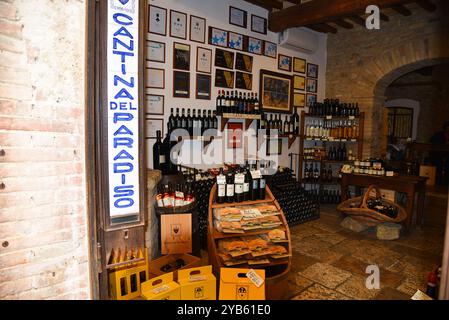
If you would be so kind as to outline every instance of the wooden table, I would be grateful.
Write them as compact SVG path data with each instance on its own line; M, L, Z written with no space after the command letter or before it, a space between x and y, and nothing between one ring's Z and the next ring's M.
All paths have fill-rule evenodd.
M410 232L412 225L414 208L415 196L418 195L417 204L417 224L422 225L423 219L426 185L426 177L398 175L393 177L379 176L375 176L359 174L342 174L341 185L341 191L342 201L347 199L348 185L367 187L371 185L375 185L383 189L393 190L398 192L405 193L407 196L406 207L407 217L403 224L405 235Z

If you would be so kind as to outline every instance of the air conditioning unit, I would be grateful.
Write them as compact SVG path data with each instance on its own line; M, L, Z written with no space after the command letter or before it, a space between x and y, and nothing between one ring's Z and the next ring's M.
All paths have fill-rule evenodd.
M282 47L293 50L299 51L310 54L316 52L318 48L318 44L319 40L317 35L313 32L305 28L291 28L285 30L279 34L279 45Z

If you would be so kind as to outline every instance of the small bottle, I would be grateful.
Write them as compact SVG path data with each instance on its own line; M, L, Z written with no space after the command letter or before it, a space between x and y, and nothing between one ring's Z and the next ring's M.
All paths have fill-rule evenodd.
M164 207L163 197L164 195L162 191L162 189L160 185L158 185L157 189L156 202L158 207Z
M184 197L184 193L182 189L180 184L177 184L175 188L175 197L174 206L176 207L180 207L184 205L185 198Z

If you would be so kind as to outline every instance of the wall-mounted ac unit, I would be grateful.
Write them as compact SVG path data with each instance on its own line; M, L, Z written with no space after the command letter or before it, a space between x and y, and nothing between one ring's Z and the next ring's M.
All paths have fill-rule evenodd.
M298 51L304 52L310 54L315 52L318 48L318 36L314 33L305 28L291 28L285 30L279 34L279 45L282 47Z

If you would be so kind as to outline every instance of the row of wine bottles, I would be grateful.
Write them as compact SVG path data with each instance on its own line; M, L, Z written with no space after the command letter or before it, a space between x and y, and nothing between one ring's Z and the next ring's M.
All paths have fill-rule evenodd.
M339 204L341 201L341 191L339 190L319 190L319 188L312 188L314 189L310 189L306 190L308 196L313 199L319 203L324 204Z
M360 111L358 103L343 103L338 100L340 99L326 99L322 102L324 103L316 102L309 106L309 115L314 116L326 116L347 117L351 116L356 117L360 116Z
M170 141L170 133L167 134L163 142L162 141L161 132L159 129L156 133L157 136L155 144L153 146L153 168L157 170L161 170L163 174L174 174L178 173L178 166L171 161L171 150L173 146L178 142L174 141ZM173 158L176 159L177 153L173 151Z
M328 139L332 138L337 139L357 139L359 132L359 126L357 120L314 120L310 119L305 121L305 135L308 137L324 139Z
M197 110L193 109L191 114L190 109L185 110L183 107L180 115L179 108L176 108L176 114L174 114L173 110L175 109L171 108L171 113L168 120L168 133L171 134L173 130L178 129L183 129L188 131L191 136L196 135L201 136L206 130L211 129L218 129L218 120L215 111L207 110L203 110L201 115L201 110Z
M319 183L321 176L321 182L332 182L334 178L332 169L331 165L328 166L328 170L324 165L321 169L318 169L318 165L313 166L313 164L310 164L310 167L306 162L304 170L304 180L305 182L314 183ZM340 180L342 176L338 175L338 180Z
M243 92L231 91L219 90L218 95L216 99L216 104L217 114L221 115L225 113L244 114L262 114L259 102L257 93L249 93Z
M269 120L266 115L262 115L260 123L260 129L273 130L278 130L280 134L290 134L299 135L299 126L300 122L298 113L297 113L296 108L293 113L290 117L286 115L283 121L280 115L276 115L270 114Z
M158 185L157 188L156 202L158 207L165 207L165 208L186 206L194 202L195 199L193 193L193 189L192 184L186 183L181 183L175 184L169 183L165 185Z

